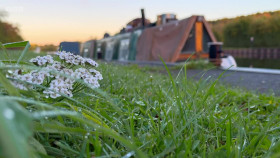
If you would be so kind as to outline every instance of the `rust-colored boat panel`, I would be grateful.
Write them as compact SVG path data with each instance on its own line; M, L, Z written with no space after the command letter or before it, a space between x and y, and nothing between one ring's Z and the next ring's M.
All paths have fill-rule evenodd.
M196 22L195 25L195 49L197 53L201 53L203 49L203 23L201 22Z

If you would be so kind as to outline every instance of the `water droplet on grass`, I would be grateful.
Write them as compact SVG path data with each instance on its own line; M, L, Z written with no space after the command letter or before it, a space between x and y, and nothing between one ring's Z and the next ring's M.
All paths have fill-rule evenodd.
M8 108L6 109L5 109L3 113L5 118L10 120L14 118L15 114L14 111Z
M136 152L132 151L123 156L123 158L129 158L135 154L135 153Z

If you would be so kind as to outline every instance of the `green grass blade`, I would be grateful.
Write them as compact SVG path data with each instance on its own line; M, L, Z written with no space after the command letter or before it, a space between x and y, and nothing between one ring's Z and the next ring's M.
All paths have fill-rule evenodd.
M176 97L177 95L177 90L174 80L170 71L163 59L160 57L161 60L164 65L165 68L167 72L169 77L172 84L173 89Z
M21 54L17 61L17 64L19 64L22 59L30 47L31 46L29 42L30 41L23 41L19 42L16 42L3 44L4 48L15 48L24 47L24 49Z
M10 82L4 75L0 69L0 82L1 84L8 93L9 95L14 96L20 96L20 93L18 91Z
M226 125L226 142L227 156L229 157L231 153L232 135L231 134L232 130L231 125L231 117L229 117L227 122Z
M13 48L26 47L28 45L30 45L29 42L30 41L22 41L20 42L6 43L2 45L7 49L9 48Z
M75 127L69 127L52 123L47 123L41 124L37 122L35 122L33 123L34 129L34 131L42 133L50 133L65 134L80 135L86 135L88 133L92 135L97 134L99 133L92 131L88 131L82 128L77 128L79 127L73 128Z
M31 118L28 114L28 112L24 109L16 102L4 99L1 99L0 112L1 113L0 118L1 125L0 132L0 145L3 150L5 157L14 158L30 158L35 157L35 156L30 147L28 142L28 138L32 136L31 123Z
M3 62L3 60L8 60L10 57L4 45L0 42L0 47L3 52L5 56L3 57L5 58L0 60Z
M26 45L23 51L22 52L20 57L18 58L17 63L18 65L22 59L23 58L30 47L30 43L27 41Z

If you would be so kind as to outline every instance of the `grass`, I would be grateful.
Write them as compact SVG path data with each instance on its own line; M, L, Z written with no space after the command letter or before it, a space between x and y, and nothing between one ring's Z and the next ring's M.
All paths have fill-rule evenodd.
M21 49L17 50L8 50L8 57L3 50L0 50L0 59L3 60L17 60L22 51ZM22 61L27 62L28 62L28 60L37 56L43 56L47 54L43 52L44 53L35 53L31 51L28 51L23 57Z
M178 63L177 65L173 66L169 66L169 68L168 69L172 71L175 70L179 70L183 67L187 69L199 69L206 70L216 67L213 64L205 60L190 60L185 63ZM162 66L156 65L158 66L142 66L142 68L141 69L145 71L156 72L156 73L161 72L166 72L166 68Z
M185 73L187 69L183 67L183 72L177 76L165 75L149 71L145 67L112 65L103 63L98 67L104 78L101 82L101 89L83 91L76 98L66 98L61 101L55 100L44 100L41 93L33 91L20 91L4 84L7 80L0 76L1 89L0 102L0 120L1 124L0 133L0 157L280 157L279 106L280 98L273 96L242 91L238 89L232 89L219 84L219 80L202 80L196 81L188 80ZM1 66L2 71L6 68ZM25 61L29 61L26 56Z

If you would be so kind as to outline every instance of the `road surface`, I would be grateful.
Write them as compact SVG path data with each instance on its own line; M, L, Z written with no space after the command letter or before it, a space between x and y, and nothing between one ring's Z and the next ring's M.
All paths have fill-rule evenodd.
M280 74L259 73L255 72L250 72L230 71L226 71L225 73L220 80L220 82L230 85L233 87L238 87L257 92L262 93L266 93L270 94L273 93L278 96L280 96ZM196 80L200 79L203 74L204 73L205 73L203 77L204 78L208 78L206 77L211 76L212 79L216 79L224 70L217 69L213 69L213 70L204 71L200 70L188 70L187 73L188 77L190 77ZM179 72L174 72L177 73Z

